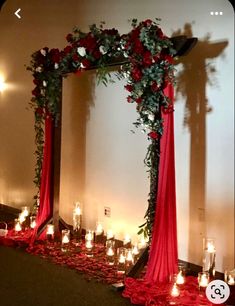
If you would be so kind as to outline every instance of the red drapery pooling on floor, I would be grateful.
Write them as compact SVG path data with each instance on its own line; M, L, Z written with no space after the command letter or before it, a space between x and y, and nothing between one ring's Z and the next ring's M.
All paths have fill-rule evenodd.
M177 244L176 206L175 185L175 171L174 148L174 116L173 107L168 111L163 111L162 115L164 127L164 131L160 141L160 161L159 165L158 188L156 199L156 203L155 218L153 227L151 243L146 275L146 281L165 282L169 280L169 276L177 272L177 263L178 259ZM174 95L173 85L169 84L165 89L165 93L173 103Z
M53 213L52 192L51 183L52 185L52 163L53 141L53 125L54 123L51 117L51 115L47 115L45 121L45 137L44 146L43 159L42 170L40 190L40 204L37 216L36 222L37 226L35 228L31 238L31 243L34 243L37 237L38 231L45 222L52 217ZM41 236L42 239L45 234L45 231L44 231Z

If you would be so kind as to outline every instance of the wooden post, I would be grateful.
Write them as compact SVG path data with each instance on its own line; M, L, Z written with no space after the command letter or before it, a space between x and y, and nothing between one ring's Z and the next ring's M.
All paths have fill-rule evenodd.
M53 223L55 227L55 233L59 231L59 210L60 188L60 179L61 157L61 137L62 115L62 76L61 78L61 93L60 98L58 101L58 105L59 119L53 127L53 139L52 160L52 173L51 180L52 178L51 191L51 199L53 215Z

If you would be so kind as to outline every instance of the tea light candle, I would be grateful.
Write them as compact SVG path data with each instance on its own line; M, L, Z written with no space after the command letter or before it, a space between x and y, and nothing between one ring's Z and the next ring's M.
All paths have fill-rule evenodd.
M139 249L136 243L132 248L132 254L136 256L137 255L139 254Z
M174 283L174 284L171 291L171 296L174 297L178 297L180 294L180 292L178 288L176 283Z
M227 282L227 284L230 285L235 285L235 277L230 274L228 274L227 279L228 277Z
M46 234L49 235L54 235L54 225L52 224L48 224L47 226L47 230Z
M113 229L109 229L109 231L108 229L106 234L107 240L112 239L114 239L114 234L112 230Z
M185 280L184 275L183 277L182 271L178 271L180 272L177 274L176 280L176 284L181 285L179 284L184 284Z
M30 226L33 230L36 226L36 216L31 216L30 219Z
M199 272L198 275L198 279L199 287L207 287L209 282L209 273L207 272Z
M207 244L207 249L208 253L214 253L216 251L215 246L212 242L209 241Z
M108 255L106 256L114 256L114 251L112 247L109 247L106 254Z
M22 212L20 213L26 218L29 214L30 210L28 206L23 206L21 209Z
M86 240L85 245L85 246L88 250L92 249L93 245L92 241L90 240Z
M140 239L139 244L138 242L139 249L141 249L146 248L147 244L147 243L146 239L142 236Z
M68 244L70 241L70 230L64 229L66 230L62 230L62 244Z
M120 254L118 261L119 263L124 264L126 260L126 257L122 254Z
M26 218L24 214L25 213L20 213L19 216L19 222L22 223L26 220Z
M15 231L18 232L22 230L21 224L19 220L15 220Z
M126 254L126 262L129 263L133 263L134 262L133 253L132 255L132 250L131 249L127 249Z
M95 231L96 235L102 235L103 231L103 228L101 223L99 222L97 222L96 226L96 230Z

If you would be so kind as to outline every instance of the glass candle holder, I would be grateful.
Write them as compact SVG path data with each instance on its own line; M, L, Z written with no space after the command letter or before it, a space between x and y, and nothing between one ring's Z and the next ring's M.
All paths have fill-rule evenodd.
M14 228L15 232L20 232L22 229L22 227L19 219L15 219L15 223Z
M204 289L208 286L209 282L209 277L210 279L209 272L199 272L198 275L198 281L199 289L202 289L200 288Z
M29 216L30 211L30 207L28 206L24 206L22 207L21 208L21 212L22 214L25 218Z
M70 241L70 230L68 229L63 229L61 232L61 250L65 252L69 249L68 248Z
M46 236L48 241L52 241L54 238L54 226L53 224L49 224L47 225Z
M203 272L208 272L210 276L215 276L215 263L216 253L215 242L214 238L204 238L203 241Z
M22 225L26 220L25 214L21 212L19 215L18 220Z
M181 285L185 283L185 266L183 264L179 264L178 267L178 272L176 276L176 280L175 281L177 285Z
M114 265L115 253L115 241L113 240L107 240L106 243L106 255L107 261L109 265Z
M125 248L122 247L117 249L117 272L120 273L125 273L126 267L126 248Z
M98 243L104 243L104 230L102 225L101 222L97 221L96 223L95 236L95 242Z
M128 268L132 266L134 262L134 257L132 251L132 250L133 249L129 248L127 249L126 250L126 256L125 254L126 260L126 267Z
M180 291L176 283L174 283L172 288L171 291L171 296L174 297L178 297L180 295Z
M85 236L85 241L93 241L94 239L94 231L90 230L87 230Z
M30 216L30 228L33 229L36 227L36 216Z
M81 231L82 227L81 222L82 224L82 211L80 205L80 203L78 202L76 202L74 207L73 214L73 228L75 236L76 236L80 237L81 235Z
M235 286L235 269L231 271L225 271L224 275L225 277L225 282L230 286Z

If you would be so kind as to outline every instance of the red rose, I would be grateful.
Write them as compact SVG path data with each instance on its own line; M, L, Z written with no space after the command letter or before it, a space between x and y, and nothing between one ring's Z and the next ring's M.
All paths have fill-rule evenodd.
M127 91L131 92L133 90L133 86L129 84L128 84L124 86Z
M36 85L39 85L40 83L41 82L37 79L33 79L33 83Z
M148 19L146 20L142 23L146 26L150 26L152 24L152 20Z
M72 46L67 46L64 48L64 52L67 56L67 54L71 53L72 49Z
M80 39L79 41L79 45L86 48L88 51L92 52L97 46L97 42L95 38L89 33L86 37Z
M73 38L73 36L70 32L66 37L66 39L68 42L72 42Z
M79 60L79 56L76 54L74 54L72 58L74 62L80 61Z
M156 83L158 82L154 81L151 86L151 90L154 92L157 92L160 88L160 86Z
M133 52L138 54L141 55L144 51L144 47L142 43L139 39L136 39L134 42Z
M35 113L37 113L39 115L43 115L44 112L42 107L38 107L35 111Z
M150 51L146 51L144 54L143 59L144 66L150 66L152 63L152 55Z
M130 103L134 102L133 101L132 97L130 96L127 97L127 102Z
M148 132L148 136L153 139L157 139L158 138L158 134L154 131L153 131L149 133Z
M130 39L133 40L139 39L138 38L140 33L140 29L138 28L136 28L132 30Z
M89 68L91 65L90 61L87 59L83 59L81 63L84 68Z
M59 49L52 48L54 49L51 49L49 53L51 58L54 63L58 63L60 61L60 57L61 58Z
M156 33L159 38L163 38L164 36L164 35L161 29L159 27Z
M100 51L98 50L93 50L95 51L91 54L93 55L95 59L99 59L102 55Z
M141 80L142 76L142 74L141 70L137 69L139 68L134 68L131 73L132 78L137 82Z
M138 98L135 100L137 104L140 104L142 102L142 98L138 97L140 98Z
M32 91L32 95L34 95L36 97L40 96L40 89L37 87L35 87Z

